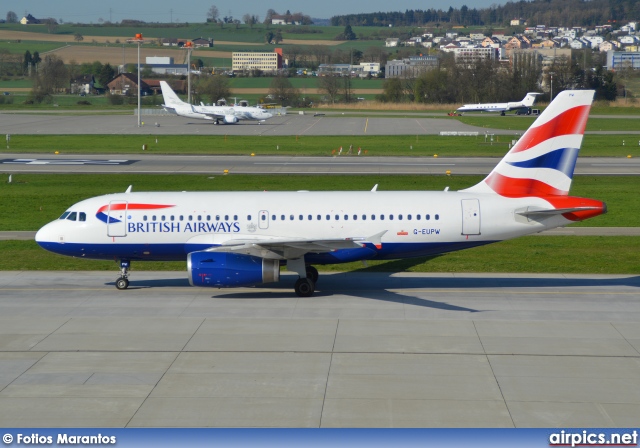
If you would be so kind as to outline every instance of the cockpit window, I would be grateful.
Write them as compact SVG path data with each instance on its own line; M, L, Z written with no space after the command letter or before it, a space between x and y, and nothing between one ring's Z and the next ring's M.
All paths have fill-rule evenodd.
M79 218L78 220L82 222L85 222L86 220L86 213L82 212L79 213Z
M75 221L77 220L77 212L71 212L66 219L68 220Z
M65 211L59 218L61 220L63 220L67 218L67 217L70 213L69 211Z

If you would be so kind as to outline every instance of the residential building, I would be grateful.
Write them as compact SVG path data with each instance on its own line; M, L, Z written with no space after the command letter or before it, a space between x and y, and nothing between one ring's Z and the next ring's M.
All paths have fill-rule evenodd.
M476 46L478 47L461 47L453 50L454 56L457 64L466 65L472 65L480 61L488 59L492 60L496 60L500 58L500 50L489 47Z
M112 95L137 95L138 88L137 79L138 78L137 74L127 73L121 73L108 83L107 82L107 87ZM141 96L151 95L154 92L144 80L141 80L140 86Z
M29 15L23 17L20 21L20 22L22 25L33 24L39 24L42 22L41 21L37 19L30 14L27 14Z
M388 47L396 47L399 45L400 39L398 38L387 38L385 42L385 46Z
M70 80L70 94L84 94L86 95L92 93L95 84L95 80L93 75L82 75L74 78Z

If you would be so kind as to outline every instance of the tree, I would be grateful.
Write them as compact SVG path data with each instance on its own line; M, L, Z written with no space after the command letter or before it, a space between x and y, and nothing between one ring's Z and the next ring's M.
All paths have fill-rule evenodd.
M269 94L273 96L273 98L282 104L282 106L287 106L295 104L298 102L299 94L299 90L293 87L289 79L285 76L280 74L274 78L270 85Z
M344 40L354 40L356 39L356 35L355 34L352 30L351 25L347 24L343 32Z
M229 85L229 81L228 77L220 75L214 75L209 77L201 77L195 86L196 96L196 102L201 98L207 99L212 103L216 103L219 99L231 97L231 91Z
M114 78L115 74L115 70L109 63L105 63L97 74L97 80L100 85L104 87Z
M74 35L74 39L76 42L80 42L84 40L83 36L78 32L77 31Z
M69 73L62 59L55 55L47 55L42 63L34 80L32 95L34 101L39 102L47 101L51 100L51 94L57 91L68 87L69 83Z
M24 55L23 64L23 69L24 73L27 73L31 64L33 64L33 58L29 50L27 50Z
M6 15L6 22L9 23L16 23L18 22L18 18L15 12L11 11L8 11Z
M271 24L273 16L277 15L277 12L273 9L268 9L265 17L264 24Z
M277 30L273 39L274 44L276 44L276 45L282 42L283 40L282 34L280 30Z
M272 31L268 31L265 35L265 39L268 44L272 43L273 39L274 39L275 35Z
M218 18L219 14L219 13L218 9L216 5L212 5L208 11L207 14L207 21L214 22L216 22Z
M335 103L337 99L338 93L340 89L340 77L336 75L330 74L331 75L324 76L320 78L318 83L319 89L325 93L331 103Z

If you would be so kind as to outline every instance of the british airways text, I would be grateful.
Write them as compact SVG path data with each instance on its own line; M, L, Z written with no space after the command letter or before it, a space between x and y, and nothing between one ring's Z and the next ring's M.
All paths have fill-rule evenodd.
M128 222L127 229L129 233L235 233L240 232L240 226L238 222L191 222L185 223L163 222Z

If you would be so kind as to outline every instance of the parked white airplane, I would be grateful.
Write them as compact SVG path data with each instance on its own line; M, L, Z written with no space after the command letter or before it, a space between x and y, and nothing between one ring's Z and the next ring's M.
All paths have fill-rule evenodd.
M460 113L465 112L500 112L502 116L508 111L521 109L526 110L529 115L530 113L530 109L534 103L537 95L542 95L539 93L532 92L527 94L523 100L519 102L495 103L490 103L470 104L464 105L455 111Z
M177 95L165 81L160 81L161 88L164 101L163 108L168 111L184 117L209 120L213 120L215 124L226 123L224 124L236 123L240 120L257 120L260 124L274 115L259 107L235 106L231 107L227 106L195 106L181 100Z
M127 289L130 261L187 259L189 281L193 286L238 287L278 281L282 263L299 275L294 290L300 296L312 296L318 276L313 264L328 264L375 259L382 260L433 255L487 244L566 225L605 213L606 205L601 201L568 196L574 169L593 97L594 91L562 91L485 179L473 187L455 192L384 191L344 192L130 192L95 197L72 205L60 218L39 229L35 240L45 249L59 254L94 259L112 259L120 261L121 275L116 282L117 289Z

